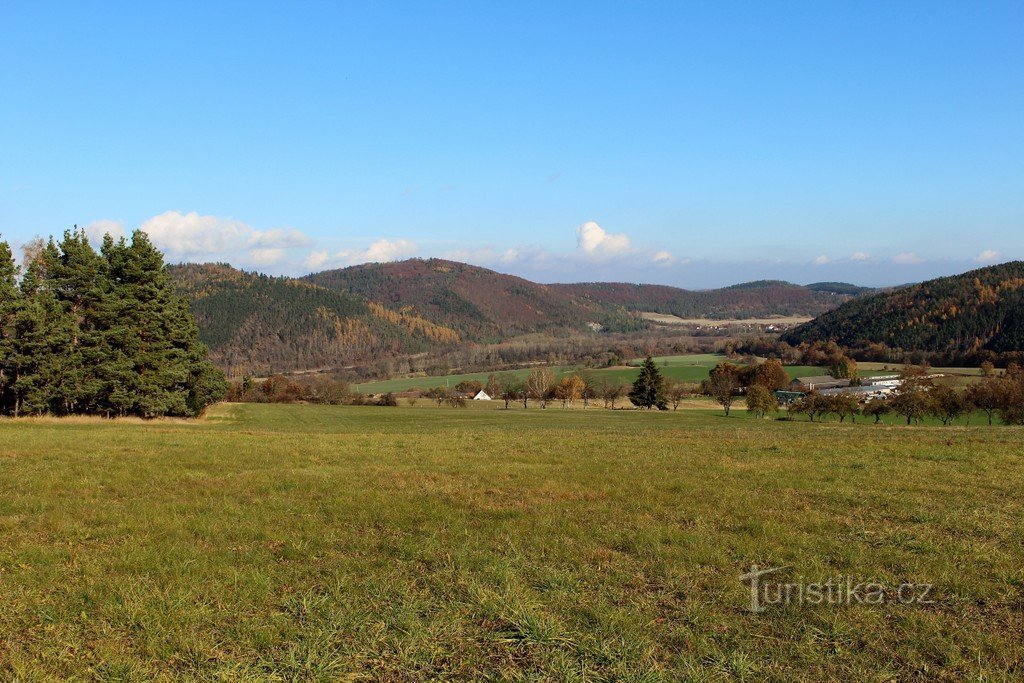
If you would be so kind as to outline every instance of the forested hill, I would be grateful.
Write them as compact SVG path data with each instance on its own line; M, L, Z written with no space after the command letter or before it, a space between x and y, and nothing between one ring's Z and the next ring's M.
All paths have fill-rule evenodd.
M688 290L667 286L620 283L590 283L555 285L550 286L581 301L601 305L617 305L631 311L663 313L685 318L735 319L801 315L814 316L831 309L848 300L862 288L840 283L832 283L835 288L842 288L842 291L829 290L823 284L817 289L781 281L758 281L712 290Z
M581 327L587 322L599 322L604 315L604 307L578 301L568 292L472 265L439 259L412 259L399 262L367 264L312 274L305 280L336 291L358 296L392 308L410 310L433 322L458 329L471 338L479 340L495 340L512 335L554 328Z
M472 265L437 259L413 259L400 262L364 265L312 274L306 280L333 290L363 297L389 307L408 307L428 320L461 330L470 338L496 338L519 332L530 332L555 327L580 327L589 322L609 327L622 326L627 312L652 312L670 314L685 318L702 317L721 319L820 314L850 299L853 286L840 283L823 284L816 289L779 281L762 281L713 290L692 291L668 286L621 283L540 284Z
M420 351L460 342L459 333L409 314L390 310L361 298L342 294L299 280L244 272L223 264L183 264L169 267L169 273L181 292L187 295L199 326L201 339L210 347L211 357L217 365L232 374L274 372L343 366L369 362L379 357Z
M951 357L967 358L981 351L1006 352L1024 349L1024 262L1017 261L971 271L960 275L936 279L895 290L854 299L806 324L794 329L783 338L790 343L832 341L851 348L865 348L876 344L898 349L944 353Z
M687 317L738 318L819 314L849 299L848 284L823 285L817 289L776 281L755 282L716 290L690 291L672 287L613 283L545 285L471 265L438 259L414 259L400 262L363 265L313 274L303 278L274 277L241 271L224 264L187 264L171 266L167 269L181 293L187 295L213 362L233 375L363 365L383 358L438 349L467 341L492 343L518 335L546 331L587 331L596 324L609 331L630 331L648 325L633 313L655 312Z

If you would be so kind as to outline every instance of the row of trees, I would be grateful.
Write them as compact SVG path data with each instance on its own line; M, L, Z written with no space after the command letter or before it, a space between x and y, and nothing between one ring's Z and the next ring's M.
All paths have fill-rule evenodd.
M143 232L135 232L130 242L105 237L100 253L92 247L83 231L66 231L61 242L31 242L24 251L23 270L16 266L8 243L0 241L0 413L14 415L42 415L97 414L107 416L193 416L223 396L226 387L222 374L208 361L206 347L198 341L198 328L185 300L177 294L165 271L163 257Z
M263 403L309 403L325 405L366 405L397 406L397 399L393 393L386 393L376 397L372 397L353 390L343 378L337 375L321 375L304 378L291 378L276 374L262 380L255 380L247 376L240 381L231 383L226 395L226 400L236 402Z
M818 341L793 344L775 337L754 337L725 342L723 349L727 355L748 355L780 358L785 364L796 364L831 367L841 358L848 356L862 361L920 365L953 366L959 365L977 367L988 365L1006 369L1011 364L1024 364L1024 350L1017 348L1001 351L980 348L968 353L953 350L939 352L923 350L919 348L893 348L877 342L863 342L849 346L843 346L834 341Z
M483 390L492 398L504 401L506 409L513 404L520 404L527 409L532 401L543 409L556 402L567 408L581 402L584 408L599 401L608 409L615 409L626 397L636 407L646 409L678 409L682 400L698 392L698 385L666 380L649 357L641 367L638 378L631 384L621 380L599 378L585 372L568 374L559 378L547 367L535 368L524 379L511 372L492 373L484 383L476 380L463 381L452 387L434 387L419 394L434 400L440 405L460 406L468 398Z
M813 393L787 405L789 415L805 414L812 422L832 415L841 422L848 418L855 422L859 415L878 423L888 414L899 416L907 425L916 424L928 416L948 425L965 416L969 424L972 413L983 412L990 426L997 416L1006 424L1017 425L1024 424L1024 374L1017 365L1012 365L1003 376L986 376L980 381L963 388L935 383L923 376L909 378L892 396L873 398L862 404L852 394L837 394L823 395Z

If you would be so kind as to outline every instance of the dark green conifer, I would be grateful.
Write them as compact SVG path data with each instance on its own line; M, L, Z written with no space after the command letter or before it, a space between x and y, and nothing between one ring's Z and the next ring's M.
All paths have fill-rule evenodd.
M667 410L668 406L665 380L651 357L647 357L641 367L639 376L634 382L631 390L628 395L630 400L635 406L647 409L656 407L660 410Z
M106 237L100 254L93 249L82 230L67 231L59 245L52 240L31 256L19 285L8 245L0 243L0 411L17 415L90 413L111 416L133 414L146 417L195 415L225 394L223 375L210 364L186 301L178 296L164 268L163 257L144 233L136 232L129 244Z

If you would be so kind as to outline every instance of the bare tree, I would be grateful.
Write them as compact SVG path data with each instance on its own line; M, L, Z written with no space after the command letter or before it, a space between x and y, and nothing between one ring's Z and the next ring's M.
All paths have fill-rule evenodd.
M526 381L526 389L525 393L527 397L542 402L542 406L545 407L548 400L550 400L549 393L555 382L555 378L553 372L547 368L535 368L531 372ZM526 405L524 398L524 408Z
M667 391L667 396L674 411L678 409L681 403L687 396L693 393L693 389L692 385L677 381L670 381Z

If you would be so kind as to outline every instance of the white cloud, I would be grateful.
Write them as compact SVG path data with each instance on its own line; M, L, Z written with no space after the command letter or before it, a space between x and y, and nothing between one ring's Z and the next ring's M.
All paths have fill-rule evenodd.
M108 234L116 240L125 236L125 231L120 221L105 219L100 219L90 223L84 227L84 232L92 243L99 244L102 242L104 235Z
M565 262L564 257L553 254L539 247L526 246L505 249L498 259L499 263L505 265L517 265L521 267L540 269L549 269Z
M502 255L499 260L503 263L514 263L522 260L523 256L519 249L512 248L508 248Z
M856 262L863 262L868 261L872 258L870 254L865 252L856 252L850 256L850 260Z
M358 258L371 262L384 262L398 260L412 256L418 251L418 245L412 241L404 239L390 240L383 238L370 244L364 252L360 253Z
M658 251L652 255L651 260L654 263L660 265L671 265L677 261L668 251Z
M497 256L493 249L485 246L480 248L458 248L444 253L442 257L449 260L477 264L488 264L496 262Z
M595 222L589 220L576 229L578 251L589 256L616 256L626 254L632 250L629 238L624 234L613 234L608 232Z
M989 263L997 261L1001 256L999 251L989 249L983 251L976 257L973 260L978 263Z
M271 247L269 248L257 248L253 249L248 252L248 264L255 266L271 266L279 264L287 258L287 251L282 248Z
M330 257L327 251L312 251L304 261L304 265L308 268L315 271L321 269L325 263L329 261Z
M314 270L326 267L343 267L365 263L376 263L400 260L414 256L418 250L418 245L410 240L402 239L390 240L382 237L369 245L365 249L357 248L341 250L332 255L325 251L312 251L303 262L306 267Z
M242 221L210 215L201 215L196 212L182 213L178 211L167 211L143 222L139 228L148 234L153 243L173 259L227 260L239 265L254 266L268 266L280 264L287 256L286 250L306 246L309 242L308 238L298 230L290 229L257 230Z
M914 252L905 252L896 255L892 259L893 262L903 265L911 265L924 263L925 259L919 256Z
M813 260L813 264L819 266L824 265L829 263L831 261L827 255L821 255Z

